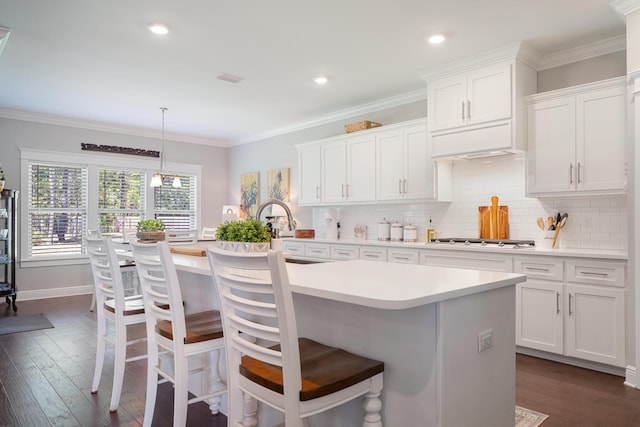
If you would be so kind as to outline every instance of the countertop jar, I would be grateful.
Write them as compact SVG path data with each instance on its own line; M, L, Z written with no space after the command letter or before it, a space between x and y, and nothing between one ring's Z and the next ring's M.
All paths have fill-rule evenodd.
M390 225L391 225L389 221L383 218L383 219L378 222L378 240L385 241L391 240L390 239Z
M404 225L403 240L406 242L417 242L417 227L413 225L406 225L405 227Z
M396 222L391 225L391 237L390 241L402 241L403 239L403 225L398 222Z

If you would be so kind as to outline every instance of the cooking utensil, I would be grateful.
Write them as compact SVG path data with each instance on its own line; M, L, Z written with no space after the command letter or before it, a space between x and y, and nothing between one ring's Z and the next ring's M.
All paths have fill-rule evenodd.
M543 231L545 230L545 226L544 221L542 217L538 217L537 220L537 224L539 228Z
M558 217L560 218L560 219L556 225L556 228L554 238L552 244L552 248L555 248L560 230L562 229L566 222L568 217L567 213L564 214Z
M548 230L551 231L555 230L554 220L553 217L549 216L547 219L548 226Z

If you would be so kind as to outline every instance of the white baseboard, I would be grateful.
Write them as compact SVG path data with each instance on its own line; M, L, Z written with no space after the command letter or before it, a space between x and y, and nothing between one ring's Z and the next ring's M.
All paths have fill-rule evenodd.
M628 374L628 366L626 372L624 368L589 361L551 353L519 346L515 350L519 353L571 365L587 369L589 369L626 378L626 374Z
M632 366L627 366L625 372L625 380L624 384L631 387L636 388L638 388L638 381L636 367Z
M17 297L18 301L34 300L79 295L91 294L95 291L93 285L87 285L83 286L79 286L60 288L25 291L18 290Z

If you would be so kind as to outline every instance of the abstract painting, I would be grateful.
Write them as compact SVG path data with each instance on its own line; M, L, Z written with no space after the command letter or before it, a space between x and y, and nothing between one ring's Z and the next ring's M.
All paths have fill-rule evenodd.
M267 172L267 177L268 193L267 195L268 199L275 199L289 202L290 180L290 168L281 168L279 169L272 169Z
M255 218L259 204L259 172L253 172L251 173L243 173L240 177L240 218Z

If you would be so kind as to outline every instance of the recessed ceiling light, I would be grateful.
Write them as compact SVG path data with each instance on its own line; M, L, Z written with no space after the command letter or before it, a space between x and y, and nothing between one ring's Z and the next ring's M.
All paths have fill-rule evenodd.
M315 83L319 85L323 85L327 83L328 82L328 78L323 76L319 76L314 79Z
M431 44L438 44L442 43L445 39L444 35L442 34L434 34L430 36L429 35L428 42Z
M153 23L148 26L149 30L155 34L160 35L165 35L169 33L169 28L166 24L160 23Z

